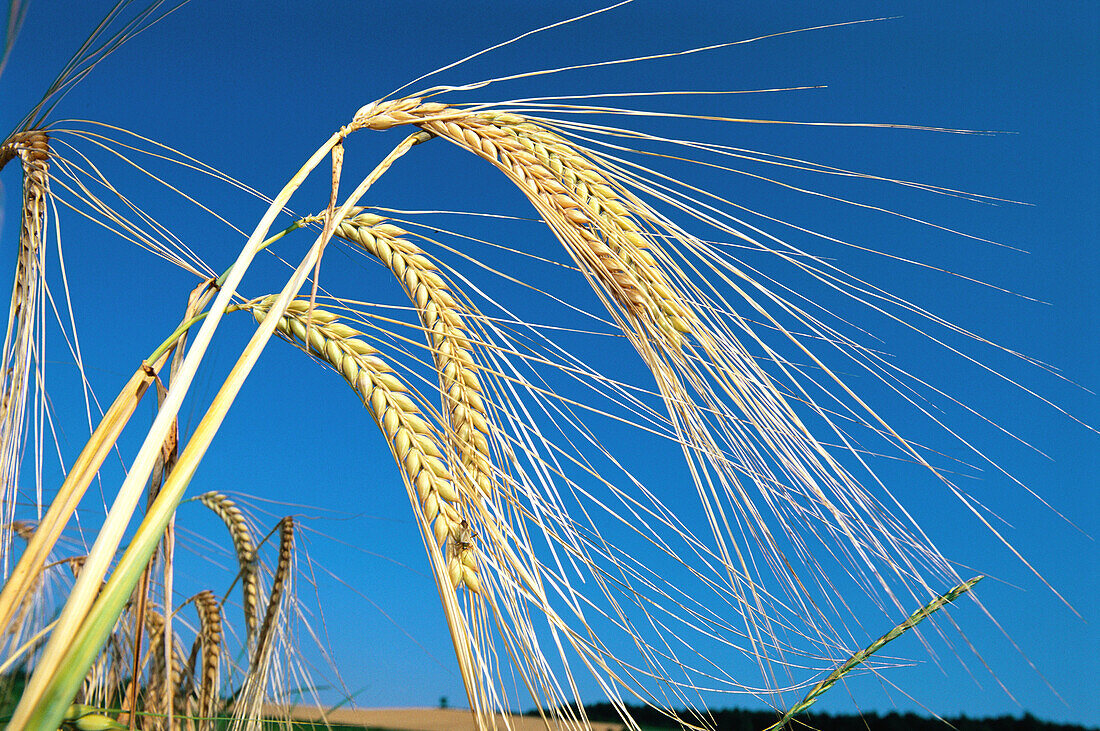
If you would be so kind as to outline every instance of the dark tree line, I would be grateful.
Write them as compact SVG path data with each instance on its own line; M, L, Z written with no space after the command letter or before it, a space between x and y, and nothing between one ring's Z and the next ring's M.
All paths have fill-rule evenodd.
M806 713L788 724L790 731L936 731L1065 731L1100 731L1075 724L1061 724L1042 721L1027 713L1020 716L1002 716L986 718L973 718L962 716L939 719L909 713L901 714L893 712L883 715L871 712L860 715L833 715L826 713ZM683 711L678 716L690 724L713 728L717 731L762 731L775 722L778 717L774 712L734 709L712 711L706 722L702 722L697 714ZM652 730L686 728L653 709L639 706L629 706L631 713L643 729ZM609 703L585 705L588 720L595 722L618 722L620 717Z

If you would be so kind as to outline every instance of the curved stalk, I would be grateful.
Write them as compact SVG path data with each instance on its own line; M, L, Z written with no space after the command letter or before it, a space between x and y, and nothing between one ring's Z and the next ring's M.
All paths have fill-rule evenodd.
M144 362L122 389L72 466L57 494L0 594L0 631L6 630L17 608L41 571L45 561L83 496L86 489L108 455L147 389L167 359L166 351L157 360Z

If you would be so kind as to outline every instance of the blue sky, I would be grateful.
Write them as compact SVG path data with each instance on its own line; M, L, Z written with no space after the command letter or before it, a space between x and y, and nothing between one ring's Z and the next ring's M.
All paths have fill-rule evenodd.
M1057 368L1063 379L973 341L949 341L1071 415L841 299L826 304L876 335L898 363L1042 451L1045 457L944 399L936 404L948 424L1051 505L1051 509L988 465L961 484L1004 520L1004 534L1082 617L1078 617L943 490L885 462L880 473L948 556L989 576L980 595L1002 630L968 604L953 614L967 639L946 631L966 666L932 633L935 662L915 638L902 639L890 652L919 662L886 675L911 698L868 676L835 689L819 705L831 711L908 709L973 715L1031 712L1043 718L1100 725L1092 688L1100 654L1098 561L1100 438L1075 420L1098 425L1098 305L1097 112L1100 10L1095 3L802 2L673 4L638 0L626 7L501 48L432 80L453 84L524 71L672 51L843 21L887 17L884 21L796 34L691 56L547 76L492 87L454 100L477 101L582 93L824 86L828 88L770 94L636 100L637 108L735 117L838 122L884 122L999 132L991 135L954 135L913 130L637 121L649 129L1026 203L991 205L894 186L795 177L781 178L961 230L1002 246L803 196L749 178L668 163L671 172L770 216L1009 291L833 244L772 223L770 231L1005 347ZM52 119L89 119L117 125L201 159L264 193L273 194L315 148L362 105L433 69L528 30L600 7L594 3L321 3L305 5L195 0L109 57L57 107ZM220 489L308 507L288 508L256 500L254 509L307 514L309 555L366 597L317 572L333 654L357 705L433 705L440 695L463 696L408 505L383 443L360 405L341 383L278 342L271 345L191 489ZM110 401L125 375L170 331L195 278L62 212L65 260L89 377L100 399ZM370 193L373 205L531 216L528 204L495 172L439 142L414 150ZM34 3L1 84L0 128L15 125L109 4ZM219 271L231 262L243 238L119 165L112 179ZM63 341L54 335L50 386L63 454L70 460L82 444L83 400ZM402 294L374 268L335 250L322 266L322 285L345 296L394 306ZM237 227L250 231L264 205L205 178L165 167L158 169ZM193 425L250 332L250 321L240 316L220 335L182 420ZM444 225L562 261L560 247L528 223L461 218ZM637 447L635 436L608 428L603 439L651 483L672 479L673 471ZM367 170L397 142L397 134L359 134L348 141L348 179ZM584 284L500 253L493 265L568 297ZM908 410L886 411L915 440L972 462L962 447ZM12 165L3 173L3 250L13 251L19 178ZM555 310L494 279L487 280L516 311L547 319ZM598 367L642 381L629 352L597 349L587 354ZM244 282L250 296L273 291L284 268L268 258ZM301 213L328 202L323 174L291 206ZM182 508L180 522L216 529L193 503ZM307 242L299 239L278 253L299 256ZM196 561L186 582L210 576ZM876 618L866 626L870 637L888 628ZM474 256L494 256L493 250L471 244ZM60 480L47 463L46 489Z

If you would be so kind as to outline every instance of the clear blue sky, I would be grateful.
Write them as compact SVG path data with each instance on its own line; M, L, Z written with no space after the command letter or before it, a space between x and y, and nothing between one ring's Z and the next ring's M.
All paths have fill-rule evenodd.
M637 101L646 109L807 121L884 122L1004 132L982 136L896 130L689 123L652 126L656 130L1027 203L988 205L891 186L788 178L1004 244L999 246L789 193L742 176L675 167L674 172L767 215L994 285L1019 296L839 246L770 224L774 233L999 344L1052 365L1064 380L973 342L951 341L1088 424L1100 425L1098 351L1098 115L1100 6L1093 2L1027 3L869 2L637 3L515 44L435 78L453 84L519 72L683 49L835 22L890 16L891 20L793 35L677 59L555 75L479 91L458 101L617 91L747 89L824 85L829 88L776 94ZM890 652L919 662L886 675L912 699L869 676L835 689L819 705L830 711L909 709L975 716L1029 711L1045 719L1100 725L1095 696L1100 646L1100 551L1092 538L1100 534L1100 436L1032 396L839 300L830 306L877 335L898 363L1046 453L1042 456L942 399L943 419L1051 505L1054 511L987 466L960 482L1005 521L1004 533L1081 615L1079 619L942 489L884 463L882 475L949 557L990 576L980 594L1005 634L968 604L953 615L967 638L947 630L955 651L930 634L938 663L911 637ZM117 125L190 154L269 195L355 110L421 74L527 30L599 7L591 2L219 3L195 0L103 62L57 109L52 119L82 118ZM433 705L441 695L464 698L415 528L383 441L352 394L297 353L273 342L192 486L311 506L290 509L256 501L256 509L310 515L309 556L367 595L365 600L318 572L331 650L357 705ZM122 380L176 322L194 277L62 212L65 260L89 377L100 399L110 401ZM495 172L438 142L413 151L370 194L379 206L467 210L528 217L530 208ZM0 128L7 130L22 116L110 4L34 2L0 87ZM118 166L116 181L218 271L232 262L242 237ZM62 450L69 460L82 445L82 400L63 341L51 337L51 391ZM393 305L402 296L378 269L334 250L322 270L322 284L342 296ZM251 230L264 205L203 177L157 168L239 228ZM215 343L211 375L201 376L183 425L194 424L250 330L242 316ZM466 217L449 226L511 246L523 236L533 253L561 260L560 248L528 224L489 225ZM348 180L383 156L397 136L361 133L348 142ZM889 412L912 438L972 462L963 449L908 411ZM16 237L17 171L3 173L3 249L11 259ZM672 475L631 450L632 437L611 430L604 438L653 483ZM279 264L269 259L244 284L249 296L276 288ZM324 207L327 183L318 178L291 207L302 213ZM640 380L624 353L593 353L600 366ZM216 530L194 504L183 507L179 522ZM545 268L519 275L546 278L560 295L573 286ZM180 581L203 585L210 572L195 560ZM967 639L1016 700L1010 698L966 646ZM259 450L273 428L283 448ZM60 480L47 462L46 490ZM304 239L279 252L304 252ZM314 603L303 579L303 605Z

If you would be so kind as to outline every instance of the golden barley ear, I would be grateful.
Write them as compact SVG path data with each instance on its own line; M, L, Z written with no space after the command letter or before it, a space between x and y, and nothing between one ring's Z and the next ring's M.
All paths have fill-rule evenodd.
M647 217L646 207L624 189L613 187L596 165L580 150L563 137L518 115L481 111L469 112L439 103L425 103L413 98L367 106L357 113L351 125L381 130L399 124L414 124L489 161L518 186L583 271L595 280L645 336L666 339L671 351L681 348L684 333L691 332L691 309L650 253L651 243L638 219Z
M278 556L262 621L257 637L256 646L250 650L248 671L234 705L232 728L250 727L259 716L267 695L267 688L275 658L275 647L283 628L283 615L293 576L295 533L295 520L291 515L281 519L275 530L279 536Z
M199 729L213 728L212 719L220 700L222 656L224 647L224 622L221 602L212 590L204 589L185 601L176 611L181 611L186 604L194 604L199 620L199 625L186 661L176 695L176 707L186 708L186 717L197 717Z
M382 217L355 210L355 215L339 222L335 234L354 243L383 263L395 276L414 305L427 338L439 379L446 425L445 436L458 457L459 465L452 465L456 477L471 498L493 495L494 484L489 439L489 425L479 377L464 319L469 311L449 292L449 285L439 274L436 266L411 239L408 233Z
M200 631L195 641L201 652L202 662L199 676L197 713L200 719L198 726L200 731L214 728L215 723L213 719L219 702L220 680L219 669L223 635L221 604L210 590L204 590L194 597L195 603L200 619Z
M298 300L290 303L284 316L276 326L279 333L305 350L304 338L309 337L308 352L332 365L356 391L387 439L397 463L417 496L425 521L446 565L452 586L464 585L475 591L481 589L471 552L472 542L456 549L463 534L462 496L457 490L434 431L410 396L408 387L381 358L377 350L358 337L363 334L338 320L335 314L322 310L309 311L309 302ZM254 314L259 320L270 305L270 299L253 304Z
M263 620L258 636L257 647L253 654L252 666L257 667L263 664L264 657L269 654L272 646L272 634L275 630L289 582L294 550L295 524L293 517L287 516L280 521L278 528L280 540L278 558L274 573Z

